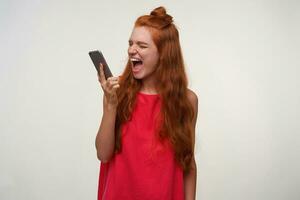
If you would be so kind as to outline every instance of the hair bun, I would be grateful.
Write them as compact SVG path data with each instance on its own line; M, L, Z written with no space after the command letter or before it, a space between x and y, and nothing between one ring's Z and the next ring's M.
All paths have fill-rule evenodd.
M149 14L151 15L159 18L167 22L167 25L172 23L173 21L173 17L167 14L166 9L163 7L161 6L156 8Z
M166 10L164 7L158 7L154 9L151 13L151 15L159 17L165 17L167 15Z

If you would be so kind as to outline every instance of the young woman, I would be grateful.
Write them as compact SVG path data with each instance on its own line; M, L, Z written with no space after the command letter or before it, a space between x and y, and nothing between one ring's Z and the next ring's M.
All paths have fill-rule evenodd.
M100 74L98 78L104 91L103 106L103 116L96 140L97 157L101 162L98 197L99 200L194 200L196 192L196 165L194 157L195 129L198 102L196 94L187 88L187 82L181 50L178 31L173 23L172 17L168 15L163 7L158 7L152 11L150 15L141 16L136 20L135 25L129 40L128 54L129 58L123 74L119 77L112 77L105 80L102 65L100 67Z

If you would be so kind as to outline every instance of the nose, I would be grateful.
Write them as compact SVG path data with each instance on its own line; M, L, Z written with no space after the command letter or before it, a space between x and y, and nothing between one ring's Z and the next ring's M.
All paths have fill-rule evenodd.
M132 45L128 47L128 54L131 55L135 55L137 53L137 49L133 46L135 45Z

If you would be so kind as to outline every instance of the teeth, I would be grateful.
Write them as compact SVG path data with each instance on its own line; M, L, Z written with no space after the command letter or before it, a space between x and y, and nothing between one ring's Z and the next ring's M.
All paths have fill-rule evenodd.
M132 61L142 61L140 59L134 58L129 59Z

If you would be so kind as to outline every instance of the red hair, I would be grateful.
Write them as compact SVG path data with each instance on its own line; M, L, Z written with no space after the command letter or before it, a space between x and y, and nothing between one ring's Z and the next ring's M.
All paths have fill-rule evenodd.
M161 126L158 135L161 140L168 139L172 145L175 155L175 159L185 172L190 170L190 163L194 154L192 136L192 122L195 114L192 106L188 98L187 79L179 39L179 34L177 29L173 23L172 17L168 15L164 7L158 7L152 11L150 15L145 15L138 18L135 23L135 27L142 26L148 28L159 53L159 59L155 73L156 79L160 81L156 88L162 100L161 113ZM135 79L132 73L129 59L120 80L120 87L118 91L118 98L119 102L117 110L116 124L115 128L116 132L115 151L121 152L121 125L125 122L129 120L134 107L135 100L137 92L141 89L141 80Z

